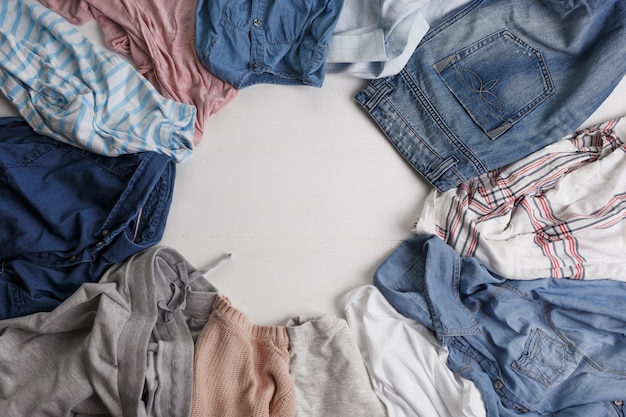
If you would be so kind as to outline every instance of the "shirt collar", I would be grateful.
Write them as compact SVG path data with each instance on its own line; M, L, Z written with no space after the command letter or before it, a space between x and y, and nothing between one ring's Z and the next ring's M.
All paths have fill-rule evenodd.
M461 301L459 287L462 277L463 259L455 251L435 235L423 235L404 240L383 262L378 268L374 277L374 283L391 303L400 313L421 323L434 331L440 343L445 344L445 337L479 334L480 332L471 311L466 308Z

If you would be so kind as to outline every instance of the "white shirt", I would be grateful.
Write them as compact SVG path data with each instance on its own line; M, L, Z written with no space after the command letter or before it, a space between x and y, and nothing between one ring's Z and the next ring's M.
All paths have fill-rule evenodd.
M437 341L433 332L419 323L400 314L392 307L376 287L367 285L352 290L342 298L341 303L349 326L355 337L370 376L373 388L380 399L386 405L389 417L429 416L448 417L481 417L486 415L484 404L480 393L473 382L455 375L446 365L448 353Z
M490 270L509 279L561 278L626 280L626 239L626 121L625 117L576 132L516 162L496 170L482 174L455 188L445 192L431 191L413 228L416 234L436 234L463 256L474 256Z

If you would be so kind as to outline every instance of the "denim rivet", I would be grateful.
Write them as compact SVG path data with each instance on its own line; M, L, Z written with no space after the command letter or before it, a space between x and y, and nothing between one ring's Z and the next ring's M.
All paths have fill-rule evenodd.
M613 401L614 405L618 406L622 406L624 405L624 401L620 400L617 400Z
M108 229L106 229L102 231L101 234L103 236L108 236L110 232Z
M499 390L500 389L503 387L503 384L501 380L496 380L493 385L495 389Z
M257 68L259 66L258 62L255 61L251 63L252 68Z
M261 23L260 19L256 18L253 20L253 24L255 27L259 27L261 24Z

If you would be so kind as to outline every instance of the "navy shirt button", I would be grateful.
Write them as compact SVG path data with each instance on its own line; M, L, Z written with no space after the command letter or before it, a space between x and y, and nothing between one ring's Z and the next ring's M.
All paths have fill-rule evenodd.
M71 256L69 259L70 262L72 262L76 260L76 256Z
M103 236L108 236L110 232L108 229L106 229L102 231L101 234Z

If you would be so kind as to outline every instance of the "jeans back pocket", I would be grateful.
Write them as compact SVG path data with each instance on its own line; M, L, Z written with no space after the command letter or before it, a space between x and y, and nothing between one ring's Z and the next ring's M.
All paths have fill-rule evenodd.
M434 69L471 118L486 134L491 139L496 139L535 108L555 91L551 77L541 52L527 44L509 30L503 29L484 38L452 54L434 64Z

